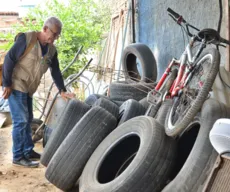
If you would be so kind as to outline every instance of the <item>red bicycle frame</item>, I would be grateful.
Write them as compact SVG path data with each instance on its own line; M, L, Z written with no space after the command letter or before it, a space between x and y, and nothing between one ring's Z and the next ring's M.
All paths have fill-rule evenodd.
M171 98L177 95L180 90L183 89L186 83L186 81L191 71L190 69L190 65L188 65L187 61L191 63L193 63L193 61L191 53L191 49L193 45L193 43L190 43L186 48L186 49L182 55L180 60L176 60L174 57L172 60L169 64L161 78L157 84L155 88L156 92L157 90L158 92L164 83L167 77L170 73L172 71L172 67L175 66L179 66L179 70L177 76L177 77L174 81L169 91L169 95L167 95Z

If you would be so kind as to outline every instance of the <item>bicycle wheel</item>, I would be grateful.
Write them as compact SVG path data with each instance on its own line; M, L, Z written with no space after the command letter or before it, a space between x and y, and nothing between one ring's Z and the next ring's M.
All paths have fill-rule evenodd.
M219 69L220 59L220 55L217 49L212 48L210 49L204 50L200 57L197 59L195 68L186 86L184 87L183 92L179 97L174 98L174 102L172 107L169 113L168 113L165 127L166 135L174 137L176 136L183 132L183 131L189 124L193 119L202 106L204 102L207 98Z

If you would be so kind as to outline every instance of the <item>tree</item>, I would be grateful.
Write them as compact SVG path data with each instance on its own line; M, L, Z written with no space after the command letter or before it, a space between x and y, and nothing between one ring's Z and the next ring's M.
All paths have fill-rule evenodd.
M52 16L56 16L62 20L63 24L63 30L60 38L56 43L59 55L58 55L61 67L62 68L68 64L69 64L77 50L82 46L85 54L86 54L91 50L95 50L100 48L101 35L108 30L110 14L110 11L98 0L97 2L94 0L69 0L65 3L57 0L46 0L45 2L30 11L26 17L22 19L22 23L20 23L14 26L14 34L9 33L7 34L0 34L0 38L5 37L9 42L3 47L8 50L12 45L15 35L19 32L24 32L34 30L41 30L44 21L47 17ZM73 72L73 69L76 73L86 60L85 56L81 58L68 72L67 70L66 76Z

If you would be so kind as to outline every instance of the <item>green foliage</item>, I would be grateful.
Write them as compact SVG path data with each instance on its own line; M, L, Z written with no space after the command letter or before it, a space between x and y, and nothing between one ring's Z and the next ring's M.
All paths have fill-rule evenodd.
M19 32L23 32L35 30L39 31L42 29L43 23L46 18L50 16L57 16L63 23L63 28L61 36L55 43L58 50L58 55L61 67L62 68L70 63L78 49L83 45L83 51L85 55L87 54L89 49L94 50L100 49L100 45L101 37L102 33L108 31L109 24L110 20L110 13L108 8L104 7L102 3L98 0L96 3L95 0L68 0L68 2L64 4L63 2L56 0L47 0L42 4L33 9L28 13L27 17L23 19L24 25L18 24L14 26L15 34L0 34L0 38L4 38L10 41L3 47L8 50L12 45L15 35ZM78 71L85 63L85 57L81 56L73 67L65 73L65 76Z

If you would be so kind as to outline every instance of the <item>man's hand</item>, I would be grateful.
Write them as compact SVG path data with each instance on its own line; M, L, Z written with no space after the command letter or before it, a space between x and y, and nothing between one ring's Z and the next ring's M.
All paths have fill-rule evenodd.
M75 96L75 94L73 93L66 92L62 91L60 94L62 98L66 101L69 99L76 97Z
M2 96L4 99L8 99L12 91L12 88L10 87L4 87L3 91L3 95Z

